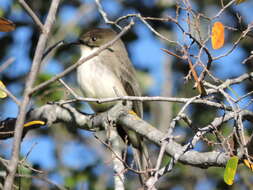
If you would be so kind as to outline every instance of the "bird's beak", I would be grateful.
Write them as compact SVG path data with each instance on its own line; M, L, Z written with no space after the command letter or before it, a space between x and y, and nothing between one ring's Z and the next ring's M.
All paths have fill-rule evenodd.
M80 41L78 40L75 41L66 43L65 45L69 46L76 45L81 45Z
M85 40L81 39L78 40L80 46L81 45L87 45L87 42Z
M78 40L71 42L66 42L63 40L60 41L56 43L50 47L43 53L42 60L49 54L52 50L61 46L67 48L65 47L70 47L76 45L81 45L85 43L79 39Z
M85 41L81 39L77 39L77 40L70 42L64 42L64 46L72 46L75 45L73 46L78 45L86 45Z

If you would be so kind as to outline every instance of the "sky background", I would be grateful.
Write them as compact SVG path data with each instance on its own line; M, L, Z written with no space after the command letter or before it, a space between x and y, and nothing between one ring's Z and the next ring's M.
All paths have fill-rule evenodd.
M129 44L128 48L130 53L132 62L136 67L149 70L154 82L153 86L150 87L149 92L150 95L159 95L164 79L163 74L164 62L167 55L160 49L166 47L162 41L154 37L145 25L138 23L134 28L140 39ZM54 139L49 136L36 137L32 135L27 135L22 144L21 151L21 155L26 155L33 146L33 150L28 157L28 161L34 163L39 163L42 168L49 170L57 166L54 153ZM16 28L13 32L15 37L11 49L5 57L5 60L0 60L0 65L10 57L16 57L15 62L8 68L7 72L13 76L28 72L31 61L27 55L31 46L28 42L32 34L31 29L26 26ZM64 155L63 163L71 168L78 168L82 169L91 164L96 162L98 158L94 151L90 147L85 147L74 141L68 142L64 145L64 152L69 153ZM214 63L216 67L215 76L225 79L229 76L238 76L246 71L245 67L240 64L245 58L246 54L243 49L239 47L229 55L219 60ZM111 18L120 11L124 14L134 12L131 9L122 11L122 8L116 1L108 0L102 2L105 9ZM16 117L18 112L17 107L14 102L9 99L7 100L0 100L0 103L5 105L4 112L0 115L2 119L9 117ZM235 7L245 19L249 23L253 22L252 7L253 9L253 1L248 1ZM58 14L60 20L67 22L72 20L76 10L73 6L62 6ZM43 66L42 72L47 71L53 74L57 74L63 70L63 67L58 60L53 59ZM5 151L1 153L8 158L10 157L11 145L12 139L0 142L0 148L4 148ZM28 16L22 11L14 10L9 18L13 21L20 21ZM231 42L225 42L225 46L219 50L211 50L212 55L218 56L231 49ZM0 0L0 9L2 12L11 8L13 0ZM203 180L195 189L208 190L213 188L209 181ZM23 87L17 83L6 87L14 94L19 94ZM245 92L243 86L236 86L232 88L240 95ZM56 174L50 177L58 183L62 183L62 177ZM174 29L177 33L176 39L180 42L188 43L182 40L182 34L176 29ZM216 7L210 7L209 14L217 14L218 8ZM231 24L228 17L222 18L222 22L228 25ZM80 131L85 136L91 136L90 132ZM97 16L99 13L92 13L90 19ZM5 33L0 33L0 41L3 36L8 35ZM246 98L240 105L245 105L248 101ZM93 0L85 1L86 2L93 3ZM173 189L180 190L180 187ZM48 130L45 126L43 130ZM210 50L211 45L207 46ZM184 81L182 78L178 80ZM31 103L30 107L34 106Z

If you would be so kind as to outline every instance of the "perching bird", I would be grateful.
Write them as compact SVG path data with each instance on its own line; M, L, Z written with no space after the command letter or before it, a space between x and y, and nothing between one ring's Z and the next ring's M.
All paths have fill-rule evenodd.
M87 61L77 68L77 81L85 97L98 98L109 98L121 96L140 96L141 92L136 77L135 70L129 58L125 47L121 39L119 39L111 46L103 51L98 55ZM86 57L103 45L112 40L117 36L117 33L111 29L105 28L95 28L82 35L79 40L81 53L81 58L79 59ZM142 140L135 132L129 130L125 130L130 142L134 148L134 154L139 155L136 162L138 169L143 170L148 169L150 165L147 149ZM89 103L95 112L100 112L107 111L117 103L113 102L99 104L94 102L90 103ZM141 102L133 101L133 110L141 119L143 115L143 107Z

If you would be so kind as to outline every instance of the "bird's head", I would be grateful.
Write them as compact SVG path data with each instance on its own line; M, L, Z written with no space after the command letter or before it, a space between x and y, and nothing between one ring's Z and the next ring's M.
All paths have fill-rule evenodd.
M93 48L94 47L99 47L105 44L113 39L117 34L116 32L111 29L107 28L94 28L96 29L92 29L87 32L80 37L79 42L82 46L83 45Z

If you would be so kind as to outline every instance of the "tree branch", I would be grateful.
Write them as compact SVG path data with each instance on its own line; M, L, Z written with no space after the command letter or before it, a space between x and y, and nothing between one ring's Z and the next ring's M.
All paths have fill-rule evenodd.
M161 140L167 135L152 126L146 122L137 117L127 113L128 108L125 108L125 106L115 106L107 112L102 113L94 115L86 115L81 113L71 106L69 105L62 105L48 104L30 111L27 116L27 119L32 120L46 120L48 125L52 125L53 123L62 122L66 123L78 128L87 130L94 131L102 130L103 122L108 119L108 115L113 119L120 125L129 129L133 130L153 143L159 146L162 144ZM185 151L185 147L175 142L172 137L165 148L166 154L175 157L178 153L182 153L178 159L179 162L189 165L202 168L206 168L214 166L225 166L226 162L229 157L226 153L213 151L209 152L199 152L192 150ZM205 133L210 132L212 128L218 127L230 120L234 119L235 113L233 112L229 112L224 116L215 118L210 124L198 130L205 129ZM253 121L253 113L249 111L245 110L240 112L241 116L245 119Z
M24 8L31 17L42 33L46 31L43 29L45 29L43 24L42 24L40 20L37 16L25 1L26 0L19 0L20 5Z
M10 163L8 167L8 170L4 185L4 190L11 190L13 185L14 179L16 172L19 159L20 144L23 133L23 126L26 114L26 112L27 106L30 100L30 91L35 81L37 75L40 68L41 59L46 45L47 40L53 24L58 6L60 2L60 0L53 0L51 4L47 18L45 23L44 28L46 32L44 32L40 35L38 43L36 49L35 54L32 65L31 70L28 77L25 88L24 93L23 99L20 106L19 112L15 126L14 143L13 141L12 153Z

